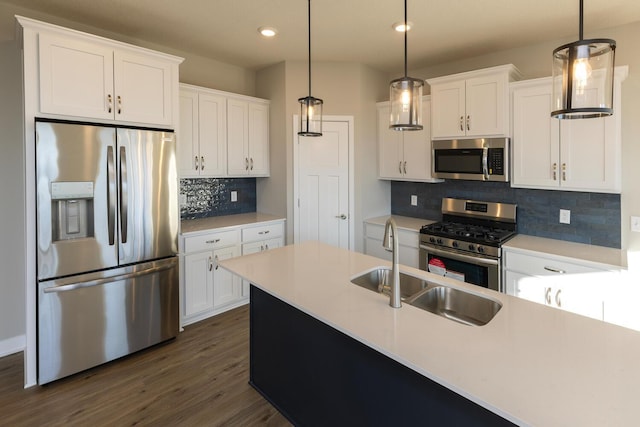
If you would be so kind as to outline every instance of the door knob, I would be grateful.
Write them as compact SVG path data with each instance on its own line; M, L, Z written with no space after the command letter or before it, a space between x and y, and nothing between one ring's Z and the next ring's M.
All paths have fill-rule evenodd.
M339 215L335 216L335 218L341 219L343 220L347 219L347 216L344 214Z

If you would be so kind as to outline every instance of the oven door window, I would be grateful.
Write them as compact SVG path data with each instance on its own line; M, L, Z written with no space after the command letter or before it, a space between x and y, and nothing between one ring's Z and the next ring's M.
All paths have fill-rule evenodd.
M451 278L484 287L489 289L489 267L478 265L438 255L434 255L429 253L427 259L427 270L433 273L444 275Z

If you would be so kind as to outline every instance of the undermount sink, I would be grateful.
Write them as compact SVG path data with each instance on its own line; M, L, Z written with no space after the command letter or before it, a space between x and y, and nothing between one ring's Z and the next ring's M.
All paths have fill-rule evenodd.
M487 324L498 312L502 306L499 302L491 299L467 292L454 288L443 286L437 286L427 291L414 296L406 301L409 304L454 321L473 326L481 326Z
M401 298L405 303L443 317L466 325L481 326L491 321L501 308L501 303L492 299L458 289L429 282L423 279L400 272L400 288ZM385 268L378 268L353 278L352 283L375 292L390 294L389 282L392 270Z

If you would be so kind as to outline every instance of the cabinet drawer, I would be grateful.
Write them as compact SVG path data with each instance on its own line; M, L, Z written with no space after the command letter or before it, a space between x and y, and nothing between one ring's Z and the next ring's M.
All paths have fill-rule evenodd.
M505 268L511 271L515 271L523 273L527 275L536 276L545 276L561 274L574 274L600 272L602 270L580 264L572 263L556 259L509 252L505 251L504 257L505 259Z
M229 246L238 244L238 230L230 230L226 231L213 233L190 237L186 237L184 240L184 249L185 253L189 253Z
M416 231L411 231L403 229L398 229L399 240L399 244L404 246L408 246L414 248L419 248L419 233ZM382 241L384 234L384 226L373 224L365 223L365 237Z
M242 233L242 241L245 242L260 240L270 239L275 237L279 237L283 235L283 225L280 223L276 224L273 224L256 226L252 227L243 228Z

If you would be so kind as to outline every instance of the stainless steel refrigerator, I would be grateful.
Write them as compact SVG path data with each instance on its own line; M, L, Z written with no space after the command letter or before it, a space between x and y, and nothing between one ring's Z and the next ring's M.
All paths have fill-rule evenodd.
M74 123L36 119L37 253L38 301L38 383L43 384L92 367L175 337L179 329L179 300L177 243L179 218L175 137L171 131L151 130Z

